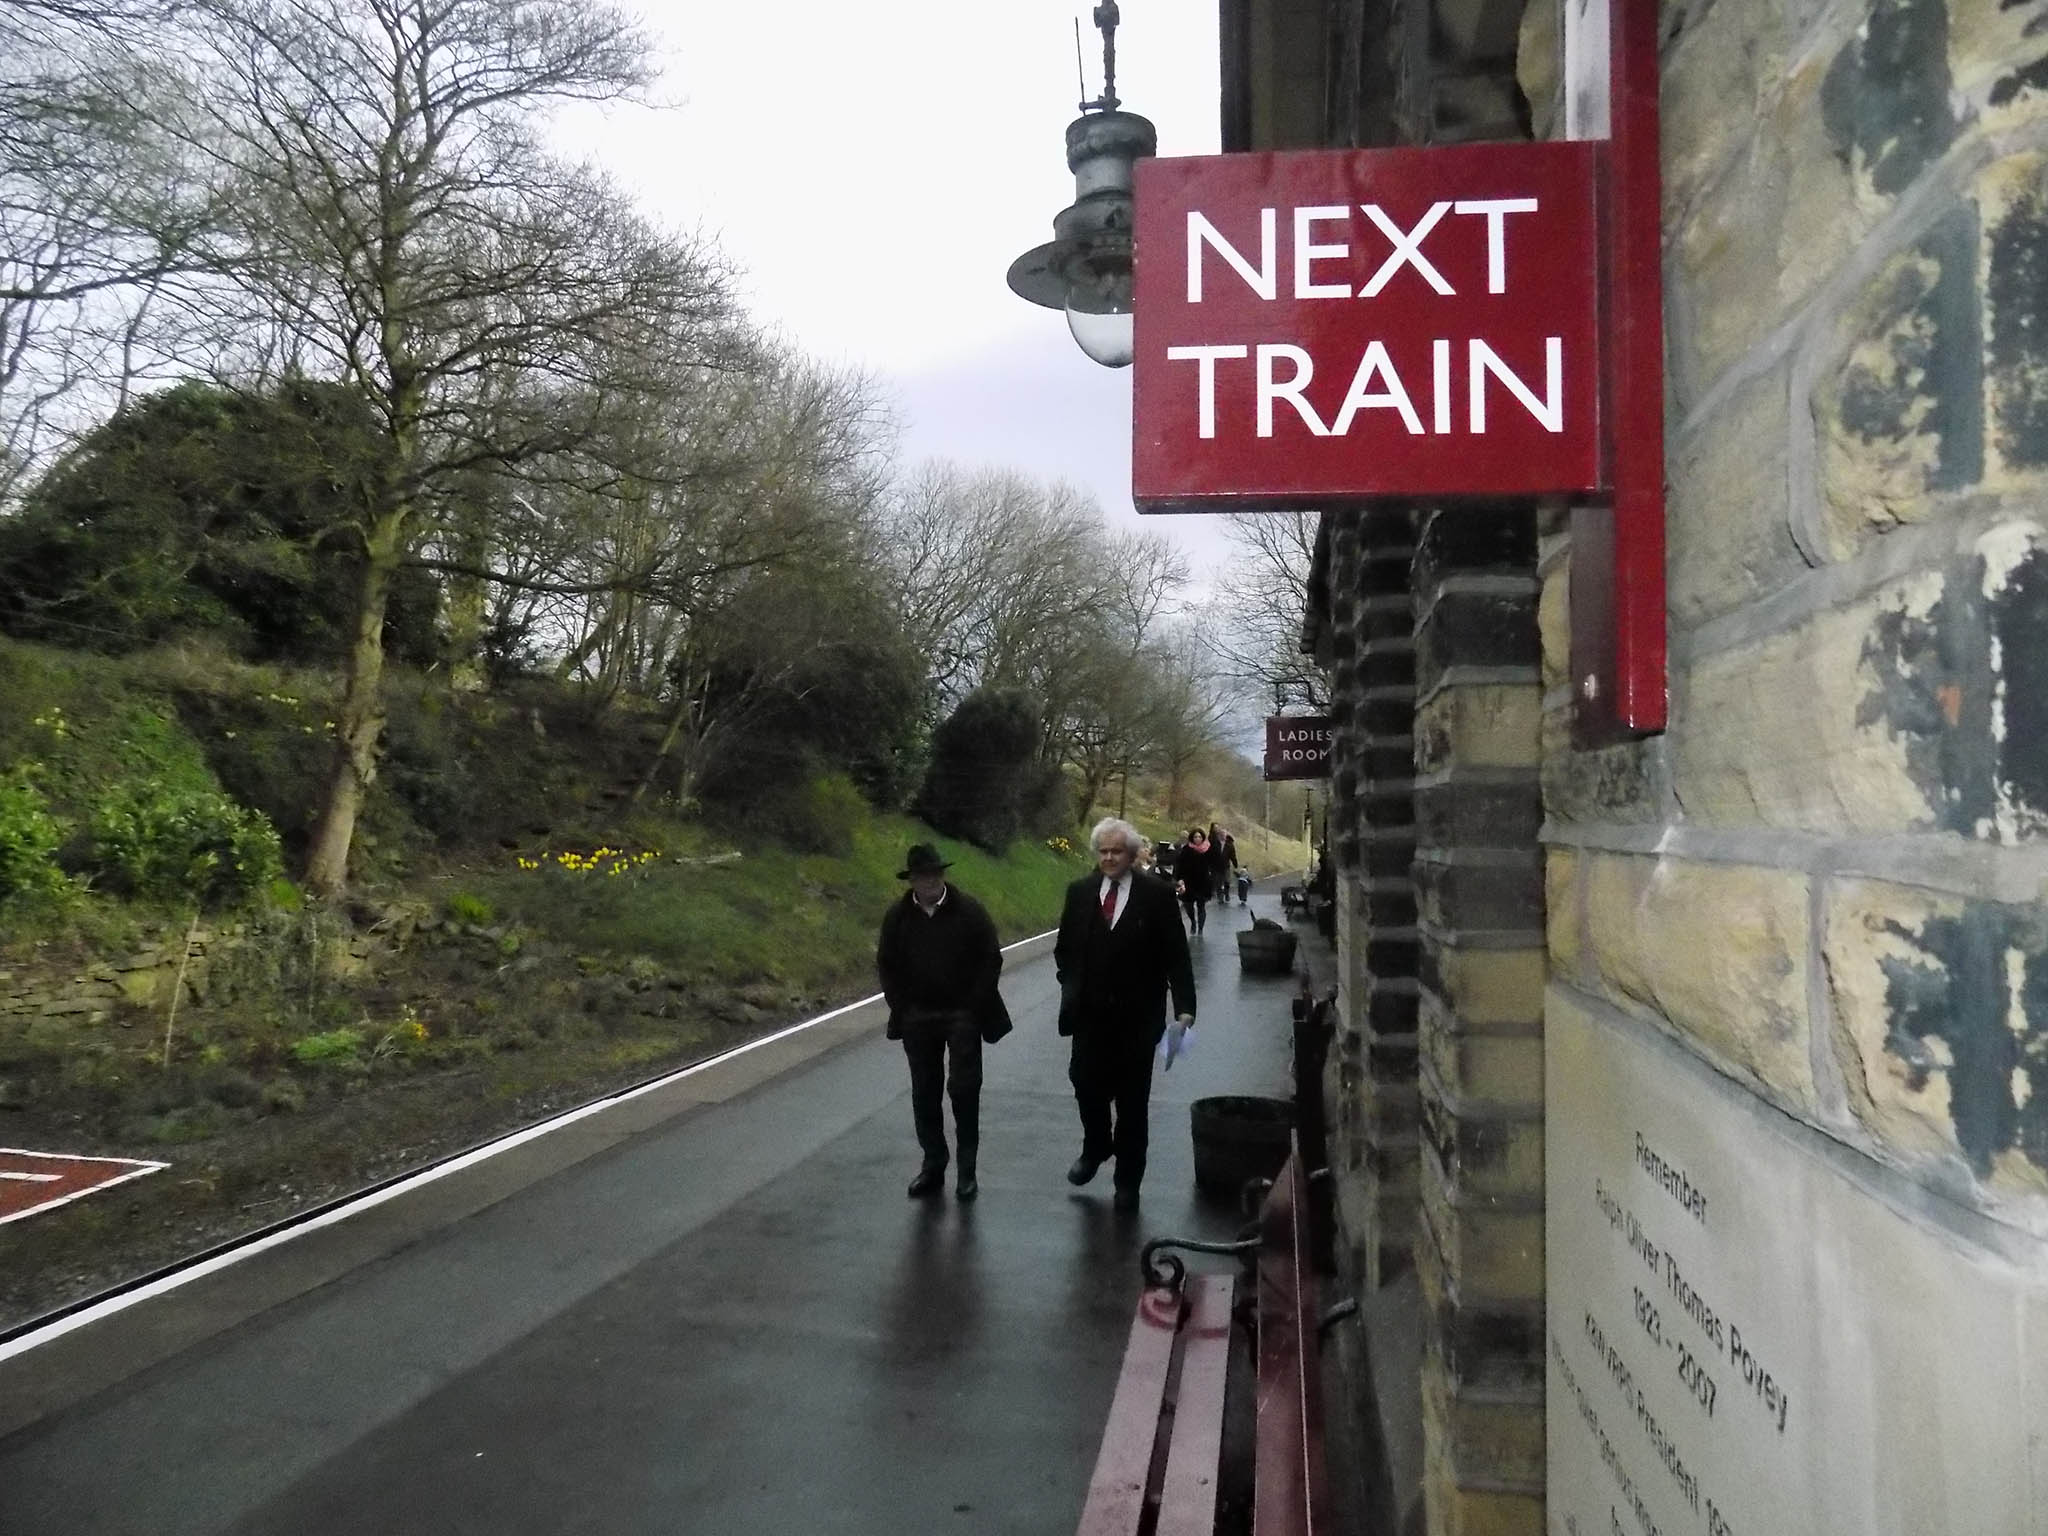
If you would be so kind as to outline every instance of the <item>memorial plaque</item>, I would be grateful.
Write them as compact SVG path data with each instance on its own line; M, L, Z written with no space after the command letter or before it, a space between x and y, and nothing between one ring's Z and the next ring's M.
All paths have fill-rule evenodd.
M1553 988L1546 1017L1548 1524L1553 1536L1886 1536L2041 1531L2048 1502L2048 1245L1941 1199L1783 1115L1641 1023L1589 1012Z

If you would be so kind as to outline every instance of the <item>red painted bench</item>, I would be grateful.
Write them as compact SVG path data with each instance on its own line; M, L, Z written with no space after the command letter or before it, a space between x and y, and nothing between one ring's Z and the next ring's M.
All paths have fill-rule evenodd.
M1255 1334L1256 1396L1251 1529L1254 1536L1306 1536L1326 1524L1326 1485L1315 1277L1312 1271L1307 1192L1296 1152L1262 1202L1254 1234L1234 1244L1159 1238L1147 1244L1140 1261L1146 1275L1077 1536L1210 1536L1215 1530L1233 1313L1250 1323ZM1226 1275L1189 1275L1171 1249L1242 1255L1252 1266L1245 1282ZM1233 1294L1243 1284L1247 1305L1233 1308Z

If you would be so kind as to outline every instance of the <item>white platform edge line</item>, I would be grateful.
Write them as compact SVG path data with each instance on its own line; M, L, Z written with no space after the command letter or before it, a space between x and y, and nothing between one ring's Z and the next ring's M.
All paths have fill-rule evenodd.
M45 1327L0 1344L0 1362L5 1362L64 1335L320 1229L327 1227L595 1114L656 1091L732 1059L882 1000L879 992L743 1044L665 1076L530 1126L321 1214L61 1318ZM1005 953L1051 936L1056 930L1048 930L1003 947Z
M128 1171L87 1187L0 1217L0 1225L38 1215L89 1195L97 1194L114 1186L168 1168L170 1164L159 1162L140 1162L128 1159L80 1158L79 1161L122 1162L131 1164ZM55 1154L27 1153L22 1155L59 1156ZM3 1153L13 1149L0 1149Z
M0 1155L11 1155L46 1158L74 1162L117 1163L152 1171L171 1166L166 1162L140 1159L79 1154L44 1152L20 1148L0 1147Z

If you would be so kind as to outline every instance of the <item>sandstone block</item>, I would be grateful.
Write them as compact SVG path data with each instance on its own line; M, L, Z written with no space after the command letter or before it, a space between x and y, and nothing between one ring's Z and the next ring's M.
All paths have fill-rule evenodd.
M1788 513L1789 365L1783 365L1739 386L1673 443L1667 515L1669 607L1675 625L1690 625L1740 607L1773 590L1806 565L1791 535Z
M1575 852L1568 847L1552 846L1546 850L1546 934L1550 967L1554 973L1567 977L1577 976L1581 965L1582 943L1579 922L1578 885L1580 862Z
M1977 190L1986 232L1985 275L1986 302L1985 345L1989 408L1987 486L2039 497L2048 473L2048 346L2048 218L2048 155L2013 155L1986 173ZM2048 116L2048 64L2036 64L2037 115Z
M1436 1081L1461 1098L1507 1105L1541 1107L1543 1089L1543 1046L1541 1033L1524 1026L1507 1026L1499 1032L1475 1032L1431 997L1422 1006L1418 1039L1420 1057Z
M2048 108L2048 29L2039 25L2039 9L1998 0L1948 0L1947 64L1955 96L1975 107L1981 127L1995 132Z
M1568 703L1545 711L1542 724L1543 754L1540 775L1546 816L1555 823L1583 822L1634 825L1664 822L1670 781L1669 736L1660 735L1583 751L1572 740L1572 711Z
M1538 608L1538 633L1541 661L1541 685L1545 691L1560 687L1567 681L1570 669L1570 561L1562 558L1549 568L1543 576Z
M1587 854L1585 943L1598 984L1612 997L1652 1009L1701 1044L1712 1057L1763 1085L1781 1101L1813 1113L1817 1101L1810 1060L1805 968L1810 933L1807 878L1798 872L1662 858Z
M1798 627L1705 657L1675 680L1673 767L1676 792L1690 819L1707 823L1788 827L1826 835L1890 832L1930 825L1939 795L1941 715L1927 631L1946 584L1941 574L1927 571L1904 579L1853 606L1820 613Z
M1891 197L1860 199L1837 144L1826 134L1820 104L1825 59L1801 59L1723 172L1677 213L1682 221L1666 229L1667 292L1676 317L1670 333L1669 368L1676 420L1682 420L1728 367L1797 313L1888 208Z
M1434 1244L1418 1244L1415 1260L1426 1349L1452 1381L1466 1391L1539 1404L1544 1394L1546 1322L1542 1305L1531 1303L1504 1309L1479 1307L1462 1303L1442 1272Z
M1539 851L1533 845L1526 849L1480 850L1484 857L1474 858L1475 850L1451 850L1419 857L1413 869L1419 918L1439 930L1460 932L1537 931L1543 925L1543 875Z
M1416 766L1419 773L1426 774L1453 767L1526 767L1538 763L1541 716L1541 689L1532 671L1529 682L1462 685L1440 689L1414 713Z
M1360 1087L1361 1125L1368 1139L1376 1144L1408 1143L1414 1140L1418 1119L1418 1091L1415 1078L1385 1079L1369 1071Z
M1539 1109L1503 1109L1448 1097L1441 1084L1425 1078L1418 1099L1421 1137L1432 1153L1451 1198L1462 1205L1500 1199L1542 1198L1544 1133Z
M1983 354L1978 286L1979 232L1976 208L1960 204L1916 243L1883 266L1845 312L1825 357L1814 367L1817 380L1810 397L1822 497L1821 515L1833 558L1848 558L1872 537L1935 516L1944 495L1972 487L1982 478L1984 463Z
M1827 63L1818 101L1834 149L1855 172L1860 197L1870 203L1899 196L1942 154L1954 140L1957 127L1949 64L1949 11L1947 0L1871 0L1862 23Z
M1424 946L1420 978L1423 992L1434 996L1447 1009L1472 1025L1537 1024L1541 1021L1547 957L1541 948L1482 949L1432 943Z
M1452 771L1414 786L1410 796L1419 845L1429 849L1484 847L1495 848L1534 848L1541 830L1542 810L1538 777L1532 769Z
M1536 523L1530 508L1520 504L1483 505L1467 503L1453 511L1440 511L1429 514L1414 548L1411 586L1426 606L1433 598L1439 585L1458 577L1479 574L1533 576L1537 549ZM1402 581L1409 581L1409 572L1402 572Z
M1433 1349L1425 1355L1422 1367L1422 1399L1425 1433L1435 1439L1452 1480L1459 1487L1517 1486L1524 1491L1540 1491L1544 1475L1544 1406L1540 1392L1532 1402L1526 1396L1463 1391Z
M1533 577L1512 576L1446 580L1428 604L1414 637L1414 684L1425 690L1437 685L1450 667L1536 668L1541 658L1536 623L1537 586Z
M1850 1109L1864 1129L1905 1162L1967 1162L1974 1176L1995 1190L2037 1196L2048 1194L2048 923L2038 907L2005 905L1862 879L1842 883L1829 891L1824 957L1832 1015L1830 1041L1847 1086Z
M1464 1306L1501 1307L1540 1303L1544 1293L1544 1218L1540 1209L1504 1209L1487 1203L1459 1203L1432 1155L1425 1150L1420 1166L1423 1242L1434 1242L1447 1284Z
M1437 1466L1429 1457L1429 1441L1426 1436L1423 1498L1428 1536L1544 1536L1544 1501L1541 1492L1512 1492L1460 1487L1451 1469Z
M1532 0L1524 8L1518 31L1516 54L1516 80L1531 113L1531 136L1539 141L1551 137L1553 126L1560 122L1562 47L1560 8L1543 0Z
M1749 134L1782 84L1788 40L1784 32L1785 18L1775 5L1711 6L1686 22L1664 54L1661 71L1662 190L1667 222L1681 215L1746 147Z

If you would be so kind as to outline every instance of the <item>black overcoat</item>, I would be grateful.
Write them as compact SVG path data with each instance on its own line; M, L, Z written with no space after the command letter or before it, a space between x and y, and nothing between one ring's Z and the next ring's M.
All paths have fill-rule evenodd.
M914 896L907 892L885 912L877 948L877 971L888 1007L887 1038L902 1039L904 1012L912 1006L928 1006L965 1009L972 1013L984 1040L992 1043L1010 1032L1012 1024L998 987L1003 960L995 926L981 904L948 882L944 901L929 919L913 910ZM908 993L907 978L912 969L907 946L914 944L936 946L951 977L941 996L915 997Z
M1101 875L1088 874L1068 886L1054 953L1061 998L1058 1027L1061 1036L1083 1031L1130 1031L1157 1040L1165 1028L1169 994L1174 1014L1194 1016L1196 1001L1190 954L1173 891L1161 879L1135 871L1125 909L1113 929L1103 919L1100 905Z

